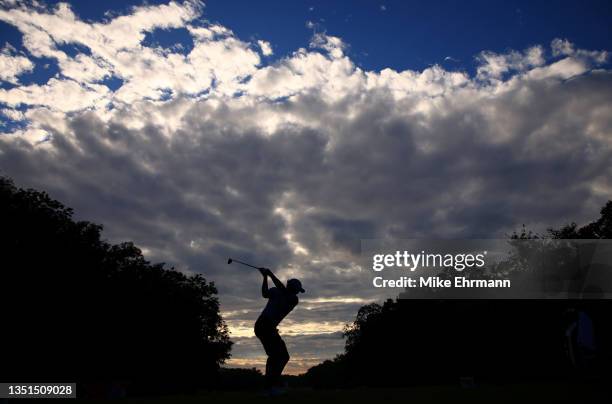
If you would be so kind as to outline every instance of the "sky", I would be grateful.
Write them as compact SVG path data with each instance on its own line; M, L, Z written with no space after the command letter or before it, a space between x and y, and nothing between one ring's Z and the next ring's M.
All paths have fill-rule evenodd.
M229 256L272 268L281 278L300 277L307 292L280 328L292 356L287 372L298 373L343 351L342 326L353 319L359 307L376 297L362 282L359 254L359 239L430 237L453 238L504 237L524 224L535 231L573 221L584 223L594 219L612 192L612 80L610 65L612 7L608 1L510 2L291 1L83 2L0 1L0 173L12 177L19 186L42 189L74 209L76 217L104 224L104 236L113 243L132 239L152 262L162 261L188 273L201 273L218 286L222 310L236 344L229 365L264 368L265 356L251 328L264 302L259 296L259 274L225 263Z

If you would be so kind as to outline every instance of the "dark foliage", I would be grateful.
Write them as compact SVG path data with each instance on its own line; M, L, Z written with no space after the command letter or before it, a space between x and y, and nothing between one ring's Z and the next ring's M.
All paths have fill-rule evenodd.
M581 377L568 359L565 332L573 309L585 310L593 320L598 356L590 376L599 377L609 375L612 334L610 316L612 309L611 300L427 300L388 300L382 305L372 304L361 307L353 323L347 325L344 334L346 341L344 354L309 369L304 378L314 387L382 386L404 386L412 384L458 382L462 376L474 377L477 381L500 383L516 381L555 380ZM542 238L608 238L612 236L612 202L608 202L601 212L601 219L580 228L573 223L558 230L550 229L546 235L540 236L524 229L510 237L511 241Z
M8 179L0 177L0 210L2 262L2 301L4 309L2 379L17 381L88 381L121 380L128 381L134 389L152 392L210 384L215 378L219 365L228 357L231 344L226 326L220 315L215 286L199 275L188 276L159 264L152 264L145 260L140 250L130 242L113 245L101 239L102 226L88 222L72 220L73 211L40 191L19 189Z
M612 201L608 201L605 206L601 210L601 215L599 219L589 224L579 228L576 223L567 224L560 229L549 229L548 232L551 237L559 239L612 239Z
M219 374L219 379L218 388L224 390L230 390L234 391L239 390L259 390L264 383L264 376L258 369L254 368L249 369L241 368L221 368Z

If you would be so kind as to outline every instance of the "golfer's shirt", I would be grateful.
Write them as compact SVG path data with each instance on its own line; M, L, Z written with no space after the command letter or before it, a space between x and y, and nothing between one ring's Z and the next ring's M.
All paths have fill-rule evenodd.
M268 290L268 301L260 316L260 317L264 317L272 322L275 327L285 318L288 313L290 313L299 302L298 297L294 294L277 288L277 287L273 287Z

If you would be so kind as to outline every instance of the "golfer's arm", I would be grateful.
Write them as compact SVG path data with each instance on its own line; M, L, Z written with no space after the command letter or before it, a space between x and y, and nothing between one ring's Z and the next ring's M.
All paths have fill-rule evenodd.
M264 298L268 298L269 296L269 292L268 285L267 276L264 275L263 277L263 281L261 289L263 299Z
M271 271L269 275L272 280L274 284L277 288L282 290L285 289L285 286Z

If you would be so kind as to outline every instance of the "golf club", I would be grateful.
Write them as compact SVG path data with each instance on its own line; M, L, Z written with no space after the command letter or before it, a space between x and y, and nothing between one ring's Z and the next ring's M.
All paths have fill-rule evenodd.
M228 258L228 262L226 263L230 264L233 262L234 262L247 266L257 269L262 269L262 268L246 263L241 261L230 258Z

